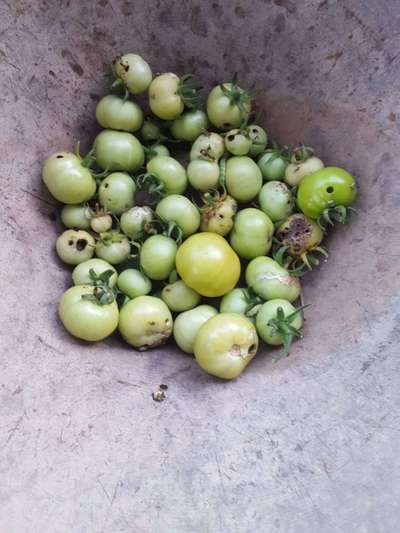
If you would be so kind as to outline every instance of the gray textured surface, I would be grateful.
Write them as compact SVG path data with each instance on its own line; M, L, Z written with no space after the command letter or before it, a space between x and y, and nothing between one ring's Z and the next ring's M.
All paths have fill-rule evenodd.
M0 533L255 533L396 533L400 524L399 403L399 152L400 10L398 2L261 0L222 2L18 1L0 1L1 192L1 232L0 515ZM94 127L95 98L106 90L103 66L119 51L138 51L158 70L195 71L210 84L237 70L245 82L256 82L269 131L281 141L312 143L326 160L354 170L360 186L359 216L348 229L339 228L330 242L331 258L325 267L306 281L306 300L314 305L308 312L304 340L298 342L291 358L273 366L268 353L260 354L239 381L219 384L200 372L189 358L175 352L135 353L115 340L88 347L68 337L56 319L56 302L69 281L68 272L57 263L52 247L58 230L50 217L53 209L39 179L43 158L56 149L69 149L78 138L86 142ZM167 400L161 404L153 402L149 394L162 382L169 384Z

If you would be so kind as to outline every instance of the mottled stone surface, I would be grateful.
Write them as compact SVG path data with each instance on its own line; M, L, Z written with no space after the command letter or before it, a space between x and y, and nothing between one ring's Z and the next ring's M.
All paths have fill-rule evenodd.
M1 533L277 533L396 533L400 524L399 407L399 256L399 125L400 7L396 0L383 2L333 1L135 1L101 0L97 2L4 0L0 2L0 122L1 235L0 512ZM326 162L345 166L356 174L360 187L359 215L348 228L339 228L329 242L330 262L306 280L305 297L310 304L304 336L289 359L273 366L269 352L261 353L239 381L222 384L203 374L189 358L171 348L144 354L135 353L117 339L89 346L69 338L56 319L56 303L70 276L57 260L52 247L58 231L52 201L39 180L43 158L56 149L70 149L78 138L87 145L95 128L94 105L107 86L103 68L121 50L141 52L156 71L196 72L208 86L238 70L243 81L259 88L258 102L272 137L293 144L301 141L315 145ZM150 396L160 383L169 384L165 402L156 404Z

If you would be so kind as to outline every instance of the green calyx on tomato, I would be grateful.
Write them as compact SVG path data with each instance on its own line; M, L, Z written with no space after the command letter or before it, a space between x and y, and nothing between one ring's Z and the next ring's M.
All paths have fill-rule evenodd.
M328 224L332 225L336 222L345 223L347 219L351 205L355 200L357 193L356 183L352 175L342 168L336 167L326 167L320 169L304 178L300 184L297 193L297 203L300 210L308 217L315 220L325 229Z
M305 269L311 270L321 262L318 256L328 257L328 253L324 247L320 246L324 236L323 231L316 222L301 213L297 213L292 215L282 224L278 228L276 232L276 245L273 258L286 268L289 268L291 273L300 276L305 272Z
M117 292L115 288L110 286L110 280L115 274L115 270L109 269L105 271L98 275L94 269L90 269L89 274L91 282L90 284L94 286L93 293L86 294L82 295L82 299L89 300L95 302L100 305L106 305L111 303L115 300Z
M302 306L296 309L288 302L276 300L271 300L262 306L257 317L257 330L261 337L269 344L276 345L283 344L283 350L273 358L274 363L290 354L290 348L295 338L301 338L302 316L302 311L310 305ZM274 308L268 321L264 324L262 323L264 316L268 316L267 308ZM288 313L286 309L290 306L293 310Z

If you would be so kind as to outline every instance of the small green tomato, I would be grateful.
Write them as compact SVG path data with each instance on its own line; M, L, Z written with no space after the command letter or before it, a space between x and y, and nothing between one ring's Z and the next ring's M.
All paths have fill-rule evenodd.
M100 100L96 108L96 118L99 124L105 129L120 130L130 132L134 132L140 129L143 122L143 112L139 105L135 102L129 101L114 95L107 95Z
M298 186L300 183L307 175L312 174L318 170L324 167L322 160L315 156L311 156L305 160L298 162L293 162L289 163L285 170L284 180L290 187Z
M231 313L223 313L211 318L201 326L196 336L194 346L194 350L196 361L203 370L210 374L223 379L233 379L240 375L256 354L258 346L258 338L256 330L252 322L243 316Z
M202 159L195 159L190 162L187 168L187 173L188 179L193 188L199 191L204 192L208 191L212 189L217 189L219 181L219 177L220 171L218 163Z
M265 183L260 191L258 198L261 210L268 215L273 222L276 222L284 220L293 212L295 205L294 198L290 190L285 183L276 180Z
M177 250L177 244L172 238L162 235L153 235L145 241L140 251L140 264L143 271L151 280L162 280L167 279L175 266L175 258Z
M199 137L203 130L207 129L209 124L207 116L203 111L194 109L185 112L171 123L170 128L172 134L175 139L188 142L193 142Z
M83 230L74 230L70 229L65 231L57 238L56 245L56 250L58 255L63 262L72 265L76 265L92 258L95 247L95 241L91 234Z
M107 232L100 235L100 240L97 241L95 248L95 255L113 265L119 264L125 261L130 256L131 246L126 236L118 231L113 230L108 232Z
M201 297L199 294L185 284L181 279L177 281L169 284L164 287L161 293L161 298L167 305L172 312L180 312L189 310L195 307L199 304Z
M257 196L262 186L262 175L260 170L256 163L250 158L246 156L234 156L227 160L226 164L225 183L228 193L240 203L245 203L250 201Z
M94 143L96 160L97 164L104 170L112 171L116 170L120 170L128 172L135 172L144 164L145 156L143 147L137 138L131 133L106 129L99 133L95 139Z
M146 224L150 224L153 218L154 214L151 208L147 206L135 206L123 213L120 219L121 229L123 233L132 239L137 239L143 235L144 229Z
M218 133L212 132L203 132L195 141L192 146L190 153L190 160L203 159L213 162L218 162L218 161L224 153L225 149L224 139Z
M300 282L298 278L289 274L289 272L270 257L257 257L250 262L247 267L245 276L247 285L258 295L267 300L279 298L285 299L292 302L299 297L301 290Z
M85 205L74 205L70 204L63 207L61 211L61 220L65 227L72 229L81 229L85 230L90 229L90 209Z
M130 268L124 270L119 274L117 284L120 291L126 295L131 299L146 295L150 293L152 288L152 284L149 278L146 277L143 273L136 269Z
M226 236L231 230L234 224L234 219L237 209L237 201L230 196L226 195L220 197L217 195L214 200L212 197L210 203L206 203L201 210L201 231L216 233L222 236Z
M119 331L127 343L141 350L149 349L163 344L171 336L173 325L173 321L171 313L167 306L161 299L150 296L138 296L124 305L120 310L119 327Z
M115 58L112 64L115 74L123 83L130 93L135 94L140 94L147 90L152 80L152 72L150 67L146 61L141 56L132 53L128 53Z
M185 168L174 158L167 156L158 155L149 160L147 164L147 172L156 177L159 182L163 185L166 193L169 194L183 194L187 186L187 177Z
M136 185L132 178L128 174L121 172L113 172L102 181L98 191L100 204L105 208L105 210L115 215L120 215L124 212L133 207L135 200Z
M252 142L248 155L253 158L264 152L267 145L268 139L267 134L265 130L259 126L254 124L247 127L247 131L250 138Z
M109 263L101 259L97 258L92 258L77 265L73 270L72 274L72 278L74 285L93 285L93 279L90 274L91 269L98 276L109 270L113 271L113 275L109 279L108 283L110 287L114 287L117 281L118 274L115 268Z
M156 212L164 221L176 223L182 231L184 239L185 238L196 232L200 225L200 214L197 207L187 198L181 195L173 194L165 197L159 202L156 208Z
M179 347L185 352L189 354L194 354L194 344L196 336L201 326L210 318L217 315L218 311L213 307L209 305L201 305L188 311L179 314L175 320L173 330L174 339Z
M230 243L233 249L237 252L239 256L245 259L252 259L256 257L266 255L272 246L272 238L274 231L274 225L268 216L261 210L253 208L247 208L238 212L235 218L233 229L230 238Z
M246 131L246 130L235 129L228 132L225 136L225 146L227 151L234 155L239 156L243 156L248 154L252 145L252 141Z
M282 180L285 174L285 170L288 164L288 158L286 154L284 148L274 148L265 150L259 157L257 161L257 164L261 171L263 178L268 181L273 180Z

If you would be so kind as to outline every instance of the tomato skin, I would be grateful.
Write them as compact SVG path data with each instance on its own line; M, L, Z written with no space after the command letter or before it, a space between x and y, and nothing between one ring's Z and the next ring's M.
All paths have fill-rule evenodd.
M324 167L324 164L321 159L317 158L316 156L312 156L305 160L300 162L294 163L289 163L285 170L284 181L289 185L293 187L298 186L305 176L311 174Z
M130 132L134 132L140 129L143 122L143 111L137 103L127 100L127 101L115 95L107 95L98 102L96 109L96 118L99 124L105 129L120 130Z
M119 318L118 306L114 300L111 304L100 305L92 301L83 299L82 296L88 294L93 294L93 286L78 285L70 288L62 295L59 305L59 316L66 330L72 335L80 339L87 341L100 341L111 335L118 325L118 316Z
M174 120L170 126L171 132L174 138L182 141L191 142L195 141L202 131L207 129L209 125L207 116L202 110L190 110L185 112L178 118Z
M297 198L297 204L301 211L309 218L316 219L329 207L341 205L346 207L351 205L356 197L357 191L355 182L353 176L344 169L337 167L325 167L305 177L301 182L298 189Z
M264 184L260 191L258 198L261 210L268 215L273 222L276 222L284 220L293 212L295 205L294 199L291 192L285 183L273 180Z
M140 296L146 295L151 292L152 284L149 278L148 278L138 270L131 268L123 270L119 275L117 283L119 290L130 298L133 299Z
M252 142L248 155L251 157L255 157L262 153L265 149L268 141L268 137L266 131L258 125L252 124L247 127L248 134Z
M248 264L245 275L246 279L246 284L253 289L256 294L267 300L279 298L292 302L300 296L301 290L300 282L298 278L290 275L288 271L277 263L276 261L269 257L257 257Z
M175 159L169 156L158 155L149 160L147 164L147 172L153 175L163 184L167 194L183 194L187 186L187 177L185 168Z
M173 321L171 313L166 305L161 299L151 296L138 296L125 304L120 310L119 327L120 333L127 343L141 350L150 349L164 343L172 333Z
M151 280L163 280L167 278L175 266L175 258L177 250L177 246L175 242L172 238L162 235L153 235L146 240L143 245L140 252L140 264L143 271Z
M99 133L95 139L94 143L96 159L97 164L104 170L114 171L115 170L120 170L128 172L135 172L144 164L145 156L143 147L137 138L131 133L106 129Z
M108 262L113 265L119 264L125 261L129 256L131 249L129 241L124 234L114 230L101 235L102 239L109 237L109 241L104 240L100 240L96 243L95 250L96 256Z
M134 180L126 173L120 172L115 172L110 174L102 181L98 191L100 204L108 211L116 215L120 215L124 212L134 206L136 187Z
M283 344L282 336L270 326L268 326L268 322L272 319L276 318L278 308L281 307L286 318L297 310L289 301L282 299L273 299L263 304L257 314L256 323L256 328L259 335L267 344L275 346ZM291 322L291 326L298 330L302 328L303 320L300 312Z
M85 230L90 229L90 209L85 205L66 204L61 211L61 220L65 227L72 229L81 229Z
M89 272L92 268L98 276L104 272L111 269L114 273L110 278L108 283L110 287L114 287L117 281L118 276L117 272L113 266L107 262L101 259L97 258L92 258L77 265L73 270L72 274L72 278L74 285L92 285L93 281L90 276Z
M147 206L135 206L123 213L120 219L121 229L123 233L132 239L135 239L143 235L145 225L151 222L153 218L154 214L151 208Z
M204 192L213 189L217 189L219 180L220 169L218 163L202 159L196 159L189 162L187 169L187 173L188 179L193 188L199 191Z
M43 180L52 196L59 201L66 204L77 204L85 202L93 196L96 190L96 183L89 169L82 165L82 160L74 154L67 152L58 152L48 157L45 162L42 175Z
M238 212L235 218L233 229L230 238L230 243L233 249L237 252L240 257L247 259L252 259L256 257L266 255L272 246L272 238L274 231L274 225L268 216L261 210L253 208L247 208Z
M148 153L147 158L148 160L159 155L166 156L170 156L170 152L168 148L164 145L160 144L155 144L157 145L152 145L150 149L150 153Z
M173 332L174 338L178 346L185 352L193 355L195 338L200 327L210 318L218 314L218 312L214 307L207 305L201 305L190 310L180 313L176 318L174 322Z
M113 67L116 74L124 83L130 93L135 94L141 93L147 90L152 80L152 72L150 67L146 61L144 61L142 57L136 54L129 53L117 57L113 62Z
M189 236L178 249L176 257L176 268L180 276L187 285L203 296L214 297L221 296L231 290L236 284L240 275L240 260L236 254L224 238L214 233L204 232Z
M74 230L70 229L63 232L56 240L56 251L61 260L66 264L75 265L91 259L94 253L95 245L95 241L91 234L83 230Z
M258 338L256 330L253 324L246 318L238 314L228 313L223 313L211 318L201 326L196 336L194 346L194 350L196 361L203 370L210 374L223 379L233 379L240 375L256 354L258 346Z
M238 128L249 116L251 108L250 102L243 102L243 112L236 104L232 104L229 98L223 93L220 84L212 89L207 98L207 114L211 123L219 129L227 131L233 128ZM226 89L231 90L233 87L232 83L224 83L222 84Z
M154 78L149 87L149 104L152 112L158 117L164 120L173 120L180 116L184 109L184 103L181 97L178 93L179 77L172 73L164 73Z
M161 293L161 298L167 305L172 312L181 312L189 310L197 306L200 302L201 296L185 284L181 279L177 281L169 284L164 287Z
M281 156L276 154L276 149L268 149L261 154L257 160L257 164L261 171L263 177L265 181L276 180L280 180L284 178L285 170L288 164L287 160Z
M245 203L250 201L257 196L262 186L263 181L261 172L256 163L250 158L246 156L234 156L227 160L226 165L225 182L228 193L240 203Z
M200 225L200 214L197 208L187 197L181 195L173 194L165 197L159 202L156 208L156 213L164 220L174 222L180 227L183 233L183 237L185 238L196 232Z

